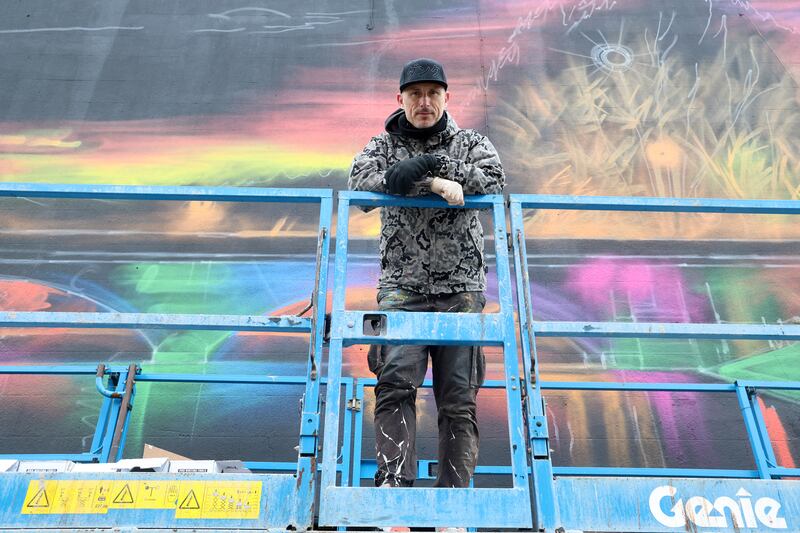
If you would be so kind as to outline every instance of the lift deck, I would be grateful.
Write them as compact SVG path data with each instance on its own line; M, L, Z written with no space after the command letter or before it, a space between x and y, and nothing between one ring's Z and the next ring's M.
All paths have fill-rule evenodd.
M20 375L75 375L93 379L102 398L96 430L88 451L77 454L0 456L0 460L65 460L83 464L116 463L122 456L137 383L188 382L304 386L297 462L245 462L254 473L76 472L0 472L0 529L142 529L265 530L340 529L405 525L415 527L459 526L484 530L575 531L800 531L800 482L785 478L800 477L800 469L779 468L756 396L765 389L800 390L800 383L741 381L729 384L550 382L540 380L536 351L536 337L612 337L800 340L800 325L546 322L534 320L522 214L524 209L558 209L776 214L800 215L800 202L697 199L540 196L526 195L467 197L466 207L491 210L501 310L487 314L401 313L345 308L349 208L394 205L424 208L452 208L437 198L403 198L360 192L338 193L337 235L326 375L321 375L333 199L331 190L289 189L2 184L0 196L137 200L313 203L319 205L319 232L311 316L168 315L164 314L1 312L0 327L51 327L300 332L309 335L309 355L305 376L198 375L153 373L135 363L128 366L3 366L0 373ZM360 486L374 471L374 461L361 457L361 405L374 380L342 376L342 349L352 344L473 344L502 347L505 377L484 386L506 390L511 465L481 466L477 472L510 476L511 487L452 489L380 489ZM754 456L755 470L559 467L552 464L543 390L702 392L735 395ZM320 394L326 393L324 439L320 441ZM509 251L513 250L517 303L515 319ZM436 462L420 460L421 477L428 477ZM506 215L510 213L511 231L507 233ZM523 357L519 364L518 333Z

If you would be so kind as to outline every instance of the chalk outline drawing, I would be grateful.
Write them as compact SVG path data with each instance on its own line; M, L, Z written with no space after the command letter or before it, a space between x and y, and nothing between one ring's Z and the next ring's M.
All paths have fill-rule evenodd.
M205 28L192 31L194 33L231 33L247 31L248 34L276 34L304 30L312 30L320 26L339 23L345 21L344 15L369 13L369 10L355 10L350 11L330 13L320 12L308 12L304 14L303 19L309 19L297 24L285 24L267 25L261 24L249 31L246 25L230 29L218 28ZM295 17L287 13L273 9L253 6L254 7L242 7L228 10L218 13L208 13L209 17L227 22L234 21L233 14L262 15L267 14L274 15L291 22Z

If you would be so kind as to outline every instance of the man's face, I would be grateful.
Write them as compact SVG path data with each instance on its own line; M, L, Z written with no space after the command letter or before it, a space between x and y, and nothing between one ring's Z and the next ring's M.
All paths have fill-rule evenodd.
M436 83L422 82L410 85L397 95L397 103L403 110L408 121L417 128L427 128L436 124L442 117L449 99L449 94L444 87Z

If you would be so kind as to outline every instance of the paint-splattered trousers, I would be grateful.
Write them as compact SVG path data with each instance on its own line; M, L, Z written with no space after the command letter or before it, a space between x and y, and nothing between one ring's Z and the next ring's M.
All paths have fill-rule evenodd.
M479 438L476 415L476 395L485 375L485 360L480 347L464 346L440 346L405 345L401 346L371 346L368 358L370 370L377 375L375 417L376 449L378 468L375 478L375 485L411 486L417 477L416 430L416 397L427 370L429 355L432 363L433 389L438 415L438 471L435 487L468 487L477 462ZM484 308L485 298L482 292L431 295L418 293L403 289L381 289L377 297L380 310L419 312L459 312L480 313Z

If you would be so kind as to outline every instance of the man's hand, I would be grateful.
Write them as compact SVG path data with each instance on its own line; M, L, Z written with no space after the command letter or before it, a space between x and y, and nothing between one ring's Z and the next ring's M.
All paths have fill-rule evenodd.
M415 182L421 180L426 176L428 172L435 172L437 163L435 156L426 153L425 155L414 157L397 162L388 169L385 174L385 182L388 192L393 194L404 195L408 194L411 190Z
M441 196L447 201L449 205L464 205L464 198L462 185L454 181L436 177L431 183L431 190L432 192Z

